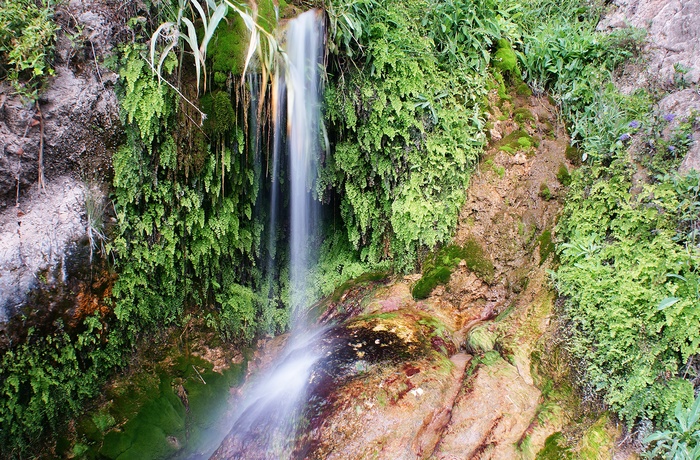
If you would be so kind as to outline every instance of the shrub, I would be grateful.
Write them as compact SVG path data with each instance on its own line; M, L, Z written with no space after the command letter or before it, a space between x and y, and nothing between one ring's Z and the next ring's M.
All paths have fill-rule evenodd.
M51 62L56 32L58 28L53 21L54 5L54 0L13 0L0 3L0 38L0 79L4 68L7 73L4 77L8 78L19 93L32 99L36 99L43 77L54 74Z
M691 406L685 410L678 402L675 409L675 418L668 423L669 429L654 432L645 438L644 442L650 450L644 454L644 458L658 458L692 460L700 459L700 396L697 396Z

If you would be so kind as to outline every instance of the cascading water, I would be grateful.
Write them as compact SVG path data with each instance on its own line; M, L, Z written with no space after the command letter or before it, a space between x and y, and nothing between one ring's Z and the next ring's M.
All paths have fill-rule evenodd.
M287 118L289 154L291 225L290 269L292 321L293 327L303 328L301 310L308 305L306 275L309 269L311 240L313 229L312 223L317 219L317 204L309 192L316 174L316 161L319 151L319 117L320 111L319 70L322 48L322 31L318 13L310 10L289 23L287 31L287 52L289 61L288 78L288 109Z
M319 154L320 79L319 72L323 54L323 34L322 15L313 9L288 22L286 37L288 62L286 76L277 76L280 80L273 84L273 101L277 98L277 114L286 93L287 107L287 140L290 220L290 270L291 334L285 349L270 372L255 379L247 387L245 398L239 403L230 432L213 457L219 458L260 459L284 459L294 457L294 441L301 422L303 405L314 365L320 360L321 354L315 344L323 331L310 328L303 313L309 302L306 277L309 268L315 220L318 213L310 189L316 174L316 160ZM274 128L272 181L278 180L279 168L277 152L282 144L281 129ZM271 206L277 206L275 194L277 185L273 181ZM270 209L271 225L276 223L276 209ZM281 118L275 117L275 125L279 127Z

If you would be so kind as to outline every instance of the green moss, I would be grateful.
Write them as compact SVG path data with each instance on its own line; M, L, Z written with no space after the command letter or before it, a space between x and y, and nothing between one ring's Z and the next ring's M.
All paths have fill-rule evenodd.
M465 261L468 268L479 276L488 283L493 282L494 272L494 267L492 262L488 259L480 245L474 239L469 239L463 246L461 251L459 252L459 256Z
M495 334L489 331L486 326L482 326L472 329L470 332L467 339L467 349L472 353L477 353L482 354L493 350L496 342Z
M416 299L424 299L428 297L432 291L437 285L446 283L449 279L451 274L451 269L444 266L440 266L423 275L423 277L417 282L412 291L413 297Z
M208 54L212 61L212 69L215 73L214 80L219 87L223 87L229 72L239 76L243 70L249 42L250 33L239 15L233 11L229 11L226 20L220 23L209 46ZM273 32L278 24L273 0L259 0L257 4L258 12L257 20L259 25L268 32ZM280 4L280 9L284 5Z
M203 112L207 114L203 127L205 131L210 134L215 134L222 135L230 132L236 124L236 115L228 92L224 91L216 91L205 95L200 100Z
M504 101L509 101L513 99L508 93L503 76L498 70L494 74L494 78L496 82L497 93L500 100L498 104L499 108L501 108Z
M571 176L566 165L562 164L559 167L558 171L556 176L558 181L564 186L569 186L571 183Z
M570 144L565 151L565 156L569 162L575 165L581 165L581 157L582 157L580 149Z
M374 271L365 273L344 283L335 290L331 296L332 302L339 302L343 294L353 287L381 281L385 280L389 276L390 272L385 270L378 271Z
M520 72L517 61L517 57L510 43L504 39L499 39L497 43L497 48L494 55L493 64L494 67L504 73L518 77L520 76Z
M543 182L540 186L540 190L539 193L540 197L547 201L552 200L553 196L547 184Z
M501 151L505 151L509 153L513 153L520 150L525 150L537 145L536 140L525 131L521 129L518 129L503 137L496 145Z
M505 175L505 168L502 166L496 165L493 160L494 159L489 158L483 163L484 169L488 170L489 169L493 171L495 173L501 178Z
M527 137L522 137L518 138L517 143L521 148L525 149L529 149L533 145L530 137L529 136Z
M607 428L609 421L609 417L604 414L585 432L579 444L578 454L577 458L584 460L595 460L599 458L609 458L608 454L612 454L614 447L615 440Z
M536 455L536 460L564 460L573 459L572 454L566 444L561 432L555 432L546 439L545 444L541 451Z
M273 0L257 0L258 12L258 24L268 32L274 32L277 25L277 19L275 9L275 5ZM280 2L279 7L281 11L287 5L283 2Z
M211 59L212 65L211 69L215 72L220 72L227 76L230 72L238 76L242 73L249 41L249 32L240 16L231 10L227 16L227 21L222 21L219 25L210 43L208 51L208 55Z
M500 354L496 351L495 350L491 350L491 351L486 352L482 358L481 356L480 362L487 366L493 365L494 364L500 360L501 358Z
M521 107L513 110L513 117L516 122L521 123L528 121L534 121L535 117L529 109L525 107Z
M180 458L186 458L206 446L226 407L223 403L228 396L230 388L240 382L242 375L242 365L233 366L221 373L212 371L212 364L195 356L176 356L167 366L142 371L123 383L110 389L107 395L111 402L93 414L84 416L77 424L77 438L83 442L73 448L87 447L85 454L87 458L132 459L148 458L153 459L171 458L176 452Z
M443 248L424 262L424 275L416 284L413 289L413 296L417 299L423 299L427 297L438 284L443 284L449 281L449 277L453 269L458 265L461 260L464 260L468 269L472 271L488 283L493 282L494 268L492 263L484 253L480 245L474 239L470 239L462 246L450 245Z
M516 93L521 96L529 97L532 96L532 92L530 88L526 83L522 82L517 85L516 86Z
M540 260L540 266L555 250L555 245L552 240L552 235L550 230L545 230L542 234L538 239L539 244Z

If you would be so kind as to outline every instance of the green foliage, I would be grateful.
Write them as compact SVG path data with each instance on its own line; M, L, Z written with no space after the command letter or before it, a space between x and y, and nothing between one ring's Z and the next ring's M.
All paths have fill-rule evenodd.
M124 364L122 350L125 345L124 340L116 330L108 334L104 331L98 318L88 317L84 322L82 332L73 335L60 331L55 335L40 336L31 329L24 343L4 353L0 360L0 455L4 458L22 458L23 454L33 452L39 445L42 437L61 429L66 418L79 412L85 400L97 395L104 379L115 367Z
M550 0L540 0L531 4L513 7L526 10L511 16L524 30L523 43L519 56L525 78L531 86L541 91L547 88L562 105L565 115L569 116L589 105L595 94L600 92L601 83L615 67L631 55L634 48L642 36L641 32L628 30L607 34L596 31L597 17L594 11L590 11L584 3L574 0L561 3ZM535 18L542 14L540 21Z
M429 36L433 39L439 58L448 66L466 66L473 70L483 70L490 60L490 48L498 40L498 48L495 57L497 67L502 65L510 71L516 68L511 66L514 62L505 50L510 47L508 43L502 44L499 40L501 36L502 18L499 11L499 2L495 0L449 0L431 3L422 21L423 27L429 26ZM504 51L499 54L500 49Z
M388 262L373 264L361 261L359 255L347 239L347 233L342 229L335 231L327 229L328 236L324 240L319 251L319 259L311 271L309 287L311 291L307 294L307 298L318 298L325 297L333 293L340 286L365 274L385 272L391 267Z
M585 391L599 396L629 424L643 417L663 425L669 421L676 402L689 403L694 390L684 371L689 359L700 351L700 335L698 331L698 248L688 240L697 197L694 188L697 178L686 179L670 172L679 163L677 149L684 149L690 140L681 127L677 135L668 133L660 115L653 115L650 95L640 92L625 97L609 83L612 69L633 53L642 33L635 30L608 35L596 31L597 12L582 2L539 0L523 4L511 3L512 20L520 25L521 35L514 40L525 79L535 90L549 90L569 121L574 146L567 149L566 156L571 163L585 165L567 177L562 168L558 178L564 186L571 180L569 194L557 231L561 264L554 276L559 294L567 300L564 308L571 352L578 361L586 379ZM632 144L650 146L634 153L655 177L633 191L632 177L637 168L628 150Z
M573 351L583 362L593 389L601 394L610 405L629 421L642 417L663 421L677 401L687 401L692 395L692 386L681 378L681 370L689 358L700 351L700 335L694 326L698 321L696 281L698 277L698 248L679 244L673 241L678 231L677 203L679 198L673 188L664 183L647 186L641 194L631 195L630 165L623 159L616 159L610 167L592 166L583 174L575 174L559 228L563 243L560 248L561 265L556 275L558 291L569 298L566 309L571 322ZM667 299L671 297L678 298L672 304Z
M221 83L221 79L217 74L227 77L232 73L243 76L253 62L253 57L257 54L255 65L260 67L265 81L272 72L278 71L278 58L284 59L284 54L279 47L276 36L269 32L276 26L276 15L272 0L261 1L259 11L257 3L251 3L252 8L245 2L218 1L208 0L202 4L195 0L178 0L178 9L172 12L170 20L161 23L151 37L149 65L161 80L163 75L162 70L163 65L183 42L194 61L197 90L199 94L200 83L203 79L203 88L207 89L207 55L210 43L219 43L219 51L214 59L215 82ZM222 32L219 26L222 21L230 25ZM162 38L165 43L162 49L158 51L158 41ZM177 59L183 59L183 48ZM262 12L262 17L258 17L258 11ZM266 84L261 87L266 92ZM191 12L192 20L188 17Z
M1 0L0 5L0 68L0 78L6 77L21 95L34 99L38 98L38 90L44 77L54 74L51 62L57 26L53 21L54 5L54 0L42 0L38 2L31 0ZM1 74L6 71L6 75Z
M562 164L561 164L556 175L558 182L564 186L569 186L571 183L571 176L566 165Z
M422 0L406 0L376 5L362 17L365 60L363 68L330 83L326 93L327 117L330 132L338 139L319 181L319 190L327 190L329 185L341 193L341 214L347 226L349 241L357 248L362 248L362 259L373 262L392 257L399 268L410 268L421 245L431 247L448 239L456 225L458 212L464 200L464 189L484 142L481 102L485 92L485 80L467 74L466 69L454 68L449 71L441 70L428 25L421 21L433 4Z
M201 167L193 176L183 173L181 146L167 131L174 122L174 96L156 78L144 63L137 47L128 47L124 53L122 106L128 126L129 144L119 149L114 156L114 200L118 221L118 233L111 245L115 253L120 274L113 291L116 300L115 315L134 334L178 321L186 302L208 305L211 300L215 307L211 317L221 319L219 330L226 339L237 337L250 339L257 329L255 318L262 306L250 292L237 284L247 269L242 262L254 260L262 227L253 220L252 210L257 198L258 184L251 160L244 154L245 143L241 131L234 128L235 114L227 93L217 92L211 98L212 121L209 126L212 142L205 152Z
M256 329L254 326L257 320L257 315L263 300L254 292L250 289L240 285L233 283L223 287L222 291L216 295L216 300L220 307L217 317L210 317L210 325L220 333L223 339L230 341L241 338L241 336L248 341L252 340Z
M684 409L679 401L676 406L674 414L675 418L668 423L669 429L655 432L645 438L644 443L649 447L654 446L651 450L645 453L644 458L661 458L677 460L700 460L700 396L697 396L690 408Z

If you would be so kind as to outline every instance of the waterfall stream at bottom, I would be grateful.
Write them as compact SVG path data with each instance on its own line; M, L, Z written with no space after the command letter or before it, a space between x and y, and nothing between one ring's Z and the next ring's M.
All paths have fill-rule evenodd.
M287 179L289 183L289 217L290 289L291 331L284 348L267 370L249 380L228 424L228 434L212 458L277 460L296 457L295 440L305 425L304 407L309 397L310 384L314 377L314 369L323 355L320 344L325 330L310 323L305 312L311 301L307 295L307 282L306 278L312 258L312 242L316 229L318 203L312 197L310 187L316 175L316 166L319 153L319 127L321 92L319 69L323 56L323 16L318 10L311 10L290 21L287 26L286 38L287 66L285 74L276 77L284 80L272 86L286 88L287 126L286 146L287 158Z

